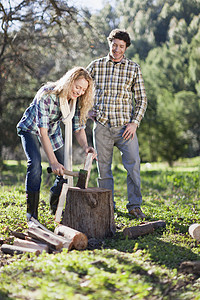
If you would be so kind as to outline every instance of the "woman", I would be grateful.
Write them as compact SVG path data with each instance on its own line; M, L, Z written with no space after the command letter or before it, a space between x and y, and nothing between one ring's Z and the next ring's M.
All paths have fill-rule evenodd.
M73 129L77 140L86 153L90 152L94 153L94 158L96 155L95 150L88 146L85 130L85 124L88 112L93 106L93 82L88 72L84 68L76 67L69 71L61 78L55 82L50 82L39 89L33 101L24 113L22 118L17 125L17 130L18 134L21 138L23 148L27 158L27 170L25 186L26 188L27 214L27 220L29 221L31 217L38 218L38 209L42 170L41 161L40 146L40 142L48 158L52 170L57 176L51 191L50 198L50 205L51 211L55 214L57 207L59 197L62 187L64 171L64 144L60 124L61 119L64 123L70 136L71 119L74 115ZM65 133L65 141L68 142L68 137Z

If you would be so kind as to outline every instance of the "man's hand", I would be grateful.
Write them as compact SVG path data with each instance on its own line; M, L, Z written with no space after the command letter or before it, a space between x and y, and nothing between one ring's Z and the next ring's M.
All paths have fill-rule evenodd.
M122 136L125 140L127 140L131 138L133 140L135 133L137 129L137 126L139 126L135 123L128 123L126 126L125 130Z

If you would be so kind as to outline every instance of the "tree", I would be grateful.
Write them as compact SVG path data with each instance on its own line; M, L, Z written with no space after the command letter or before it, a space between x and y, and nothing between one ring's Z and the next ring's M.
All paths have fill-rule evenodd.
M80 49L80 44L82 31L81 16L75 8L69 7L65 1L43 0L29 1L31 0L24 0L17 3L4 0L0 5L0 84L0 126L1 130L0 151L0 161L2 158L2 153L3 147L10 147L13 153L18 140L16 133L16 125L20 118L24 109L28 106L37 90L43 82L56 79L74 65L76 59L84 56L84 54ZM78 37L75 40L74 36Z

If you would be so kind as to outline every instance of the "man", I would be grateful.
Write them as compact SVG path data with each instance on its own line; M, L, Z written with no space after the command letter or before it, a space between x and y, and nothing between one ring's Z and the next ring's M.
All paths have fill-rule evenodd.
M95 103L92 117L95 116L94 137L94 144L97 152L98 158L97 166L99 175L98 182L99 187L110 189L112 190L113 200L115 207L114 196L114 182L111 167L112 163L113 147L115 146L122 152L122 162L127 172L127 183L128 201L127 208L130 214L137 218L146 218L140 207L142 202L142 198L140 186L140 165L139 148L136 131L144 115L147 105L147 100L145 92L144 84L141 72L140 67L137 63L133 62L125 57L125 51L130 45L130 39L129 35L125 30L115 29L109 34L108 40L110 51L108 56L92 61L87 68L94 81L96 90L95 97Z

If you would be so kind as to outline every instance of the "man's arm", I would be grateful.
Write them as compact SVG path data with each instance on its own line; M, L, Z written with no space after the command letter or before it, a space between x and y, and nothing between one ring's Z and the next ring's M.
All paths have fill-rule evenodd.
M135 81L132 87L132 90L134 94L135 108L134 116L133 117L131 122L135 123L139 126L141 121L144 116L147 106L147 100L145 88L141 70L139 65L137 65L137 73Z

